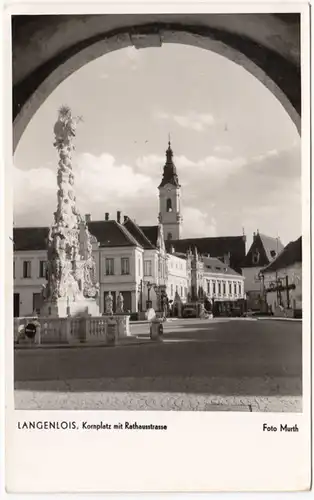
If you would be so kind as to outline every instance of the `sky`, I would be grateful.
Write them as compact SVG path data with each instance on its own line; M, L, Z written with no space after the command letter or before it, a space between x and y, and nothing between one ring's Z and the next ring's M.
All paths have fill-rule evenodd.
M56 179L58 156L53 146L53 129L59 107L65 104L71 107L73 114L84 117L77 129L73 162L78 209L83 214L90 213L93 220L103 220L107 211L113 219L118 209L142 225L156 224L158 213L158 185L161 179L169 133L182 192L183 237L228 236L246 234L249 242L254 231L279 238L285 244L301 235L301 172L300 139L294 124L280 103L257 79L232 61L204 49L184 45L166 44L159 48L147 48L139 50L131 47L113 52L91 62L78 70L58 86L36 113L22 136L14 157L14 226L42 226L51 224L57 203L57 183Z

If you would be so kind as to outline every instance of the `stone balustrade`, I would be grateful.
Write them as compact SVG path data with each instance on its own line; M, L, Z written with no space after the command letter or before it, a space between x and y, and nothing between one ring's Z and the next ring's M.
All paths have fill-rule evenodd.
M48 317L38 317L14 318L14 339L15 343L24 344L64 344L101 343L109 343L108 330L109 322L113 326L115 333L115 342L116 342L131 335L129 322L130 316L126 314L115 314L112 316L106 315L94 317L89 315L60 318ZM23 329L28 324L34 322L37 326L36 335L34 339L28 339L23 333Z

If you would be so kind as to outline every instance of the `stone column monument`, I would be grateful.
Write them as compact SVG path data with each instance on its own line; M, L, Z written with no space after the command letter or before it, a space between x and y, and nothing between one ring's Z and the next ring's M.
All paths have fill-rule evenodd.
M43 305L40 315L60 317L88 314L95 316L100 316L99 307L97 301L99 290L99 286L96 280L96 267L92 252L91 236L85 221L81 217L77 209L74 187L74 175L72 165L72 155L74 148L73 140L76 134L76 127L79 119L72 116L71 110L66 106L62 106L59 111L57 121L54 127L55 140L54 144L59 155L57 179L58 188L57 197L57 209L54 215L54 222L50 228L48 239L48 269L47 284L43 291Z

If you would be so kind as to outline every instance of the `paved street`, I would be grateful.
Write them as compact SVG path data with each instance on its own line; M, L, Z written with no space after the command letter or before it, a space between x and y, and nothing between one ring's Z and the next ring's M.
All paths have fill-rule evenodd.
M302 322L267 320L233 319L195 320L171 320L165 324L164 341L159 343L149 341L147 324L132 325L132 333L141 339L141 343L115 347L90 347L35 349L15 350L15 406L20 409L86 409L167 410L300 411L302 407L302 345L301 340Z

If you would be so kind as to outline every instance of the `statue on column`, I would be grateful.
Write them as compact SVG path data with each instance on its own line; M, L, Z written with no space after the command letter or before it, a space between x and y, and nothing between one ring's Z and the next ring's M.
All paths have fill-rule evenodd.
M70 107L63 106L59 109L57 122L55 123L54 130L55 139L53 144L56 148L59 155L57 178L57 209L54 213L54 222L50 228L47 243L48 256L47 271L47 286L43 293L46 303L51 302L61 304L58 299L69 300L68 309L75 300L83 302L88 298L96 298L98 291L98 285L96 281L96 267L92 252L92 247L90 243L90 235L88 231L84 237L84 247L89 250L83 254L81 247L81 232L80 228L82 219L76 205L76 199L74 187L74 175L72 165L72 154L74 150L73 140L76 134L76 125L82 119L73 116Z

